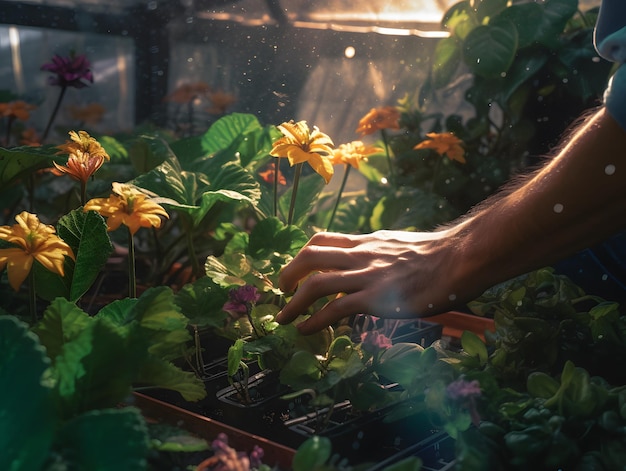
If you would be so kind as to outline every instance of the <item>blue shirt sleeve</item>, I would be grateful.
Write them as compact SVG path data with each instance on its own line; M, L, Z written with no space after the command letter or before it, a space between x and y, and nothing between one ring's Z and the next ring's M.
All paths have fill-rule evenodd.
M600 56L610 61L620 64L620 66L612 77L604 94L605 107L622 128L626 129L626 69L622 66L626 61L626 0L603 0L600 9L594 35L595 48Z

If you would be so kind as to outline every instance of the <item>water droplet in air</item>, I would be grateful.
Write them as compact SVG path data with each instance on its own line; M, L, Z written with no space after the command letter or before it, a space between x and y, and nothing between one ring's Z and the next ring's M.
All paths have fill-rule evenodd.
M554 205L553 209L555 213L561 213L563 211L564 207L562 204L558 203Z
M452 301L456 300L457 297L456 294L450 294L449 296L449 300Z
M615 173L616 169L615 165L611 164L610 164L606 166L604 171L606 175L612 175Z

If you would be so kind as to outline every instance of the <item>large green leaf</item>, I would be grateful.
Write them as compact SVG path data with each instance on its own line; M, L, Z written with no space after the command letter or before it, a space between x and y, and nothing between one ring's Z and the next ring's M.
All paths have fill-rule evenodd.
M222 308L224 304L228 299L228 295L227 291L207 276L200 278L192 283L184 285L181 289L175 296L175 301L191 324L219 328L223 327L225 321L228 315Z
M481 25L470 32L464 42L463 55L464 60L473 73L479 76L487 78L496 78L507 72L514 59L517 50L518 38L517 30L512 22L503 20L496 25Z
M63 298L57 298L46 308L43 318L32 330L39 336L41 344L46 348L48 355L54 363L58 355L62 353L65 343L77 337L92 321L88 315L74 304Z
M277 253L285 255L295 256L300 249L307 243L308 238L304 232L297 227L284 225L278 218L267 218L259 222L250 233L247 253L258 260L271 258L273 254Z
M84 212L80 209L76 209L61 218L57 225L57 233L72 249L76 258L72 272L67 274L72 278L69 299L76 302L91 286L106 263L113 249L107 230L107 226L104 218L94 211Z
M11 183L22 177L33 173L39 169L51 166L54 156L58 150L54 147L48 146L40 147L19 147L11 149L0 148L0 188L4 189Z
M57 427L58 419L52 399L52 389L46 378L46 371L50 363L44 348L40 345L35 335L29 331L27 326L11 316L0 316L0 385L0 469L10 471L37 471L41 468L48 454Z
M239 165L233 162L224 164L211 176L211 180L203 173L184 171L176 157L171 157L156 168L132 181L133 184L150 191L164 199L157 201L165 206L169 206L176 210L189 214L195 225L199 225L208 212L218 201L230 203L238 203L242 202L253 204L261 196L258 184L250 174Z
M96 318L83 329L78 336L64 344L62 353L56 357L55 371L62 408L67 418L89 410L116 406L120 402L130 393L132 381L137 371L141 353L128 347L127 340L113 324L104 319Z
M149 437L145 422L138 410L133 408L90 411L68 422L60 432L60 447L68 469L98 471L133 471L146 469L147 465L146 459L149 451Z
M210 155L221 150L231 148L233 153L237 152L239 147L247 135L262 130L261 126L257 118L251 114L233 113L223 117L213 124L206 133L202 136L201 143L203 151Z

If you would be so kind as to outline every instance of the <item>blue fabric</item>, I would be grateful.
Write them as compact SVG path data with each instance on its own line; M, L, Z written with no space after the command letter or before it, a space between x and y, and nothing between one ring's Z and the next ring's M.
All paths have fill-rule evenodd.
M622 64L626 63L626 0L604 0L601 5L594 35L595 48L600 56L615 63ZM604 96L604 101L606 108L611 116L626 130L626 69L621 65L611 79Z

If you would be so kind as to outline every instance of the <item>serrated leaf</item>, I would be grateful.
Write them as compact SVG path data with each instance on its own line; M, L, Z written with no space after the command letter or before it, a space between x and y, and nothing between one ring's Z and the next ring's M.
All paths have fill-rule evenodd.
M11 316L0 316L0 382L3 386L0 391L0 469L14 471L28 471L41 469L50 449L58 423L58 419L52 398L52 390L45 376L50 363L44 348L40 345L36 336L28 330L27 326Z
M54 363L56 358L63 350L64 344L77 337L92 321L91 317L79 308L73 303L63 298L57 298L46 308L42 320L32 329L38 336L42 345L46 348L48 355Z
M142 352L138 352L128 347L127 341L113 324L103 319L94 319L78 336L64 344L62 353L57 356L54 372L58 383L58 388L62 409L67 418L89 410L116 406L120 402L130 393L132 381L138 366ZM104 372L114 372L114 374L104 374Z
M76 301L89 289L106 263L113 250L113 246L108 235L106 222L103 217L94 211L84 212L80 209L76 209L61 218L57 225L57 233L72 249L76 258L74 262L70 261L70 266L74 266L66 275L71 277L71 281L69 297L70 301Z

